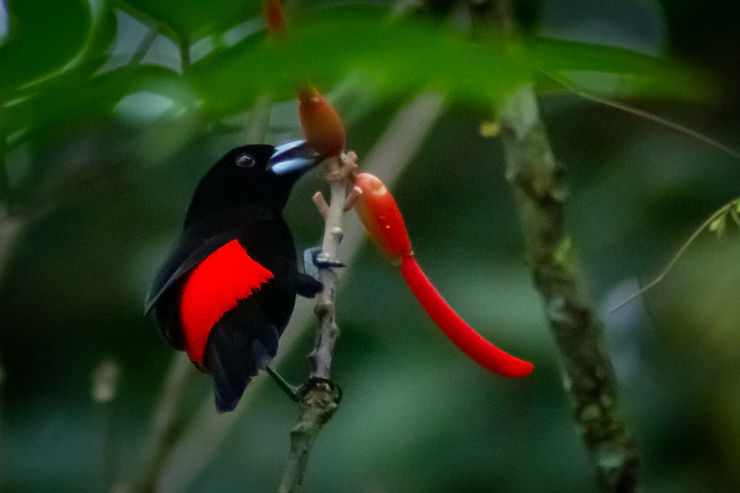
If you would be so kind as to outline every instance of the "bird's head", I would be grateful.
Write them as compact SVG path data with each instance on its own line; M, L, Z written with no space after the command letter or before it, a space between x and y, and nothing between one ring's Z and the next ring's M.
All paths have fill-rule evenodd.
M206 217L223 210L233 210L243 205L262 205L277 214L281 213L288 199L292 187L299 177L319 163L323 159L302 140L297 140L275 147L268 145L248 145L233 149L221 158L206 174L201 180L195 192L186 217L186 223Z

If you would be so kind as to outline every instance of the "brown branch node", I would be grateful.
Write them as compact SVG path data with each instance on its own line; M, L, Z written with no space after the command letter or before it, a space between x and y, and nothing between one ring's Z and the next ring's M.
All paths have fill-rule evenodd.
M318 191L313 195L312 200L318 211L325 219L329 206L324 197L322 192Z

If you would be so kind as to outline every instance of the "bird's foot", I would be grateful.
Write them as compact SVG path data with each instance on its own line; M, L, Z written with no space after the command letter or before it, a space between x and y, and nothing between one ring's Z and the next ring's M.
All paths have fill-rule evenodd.
M298 395L298 391L299 387L294 386L290 384L279 374L270 366L266 364L265 369L267 372L281 389L286 393L290 399L297 402L299 399Z
M305 382L299 386L294 386L290 384L272 368L269 365L264 368L268 373L289 398L295 402L300 402L309 391L323 385L327 386L334 396L335 403L340 403L343 393L341 387L333 382L329 379L312 376Z
M319 273L319 269L326 268L340 268L346 266L335 259L330 259L322 252L322 248L318 246L307 248L304 252L304 269L307 274L317 278Z
M323 386L332 393L332 399L337 405L341 401L343 394L342 388L337 384L326 378L311 376L308 380L301 385L298 389L299 400L302 400L308 392L314 389L318 389Z

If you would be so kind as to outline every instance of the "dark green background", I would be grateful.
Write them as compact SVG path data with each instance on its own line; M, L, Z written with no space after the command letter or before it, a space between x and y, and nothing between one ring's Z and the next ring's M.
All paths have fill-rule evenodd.
M340 328L333 374L345 391L340 410L319 436L305 479L306 492L593 491L592 471L572 420L557 368L557 358L536 292L531 285L499 140L480 137L479 124L493 117L493 98L520 74L483 68L483 81L463 72L493 54L464 44L466 16L463 8L433 1L422 25L411 23L376 41L364 7L337 8L341 2L299 2L289 10L293 22L336 36L348 24L360 41L309 54L307 45L286 51L284 61L267 55L259 31L232 49L219 48L193 63L187 78L180 76L177 45L184 36L207 52L207 39L259 16L258 2L101 2L93 14L85 1L8 1L13 17L0 49L1 128L7 140L3 197L22 227L0 277L0 491L102 491L109 466L116 481L129 479L139 466L151 416L173 353L141 311L146 289L178 229L191 192L203 172L229 148L243 144L245 113L259 94L272 87L278 102L267 140L275 143L301 135L290 89L303 70L328 94L349 67L371 73L372 84L355 81L336 103L347 121L348 146L365 156L397 110L418 90L431 86L450 91L448 108L393 188L422 267L461 315L494 343L535 363L534 374L518 382L488 374L457 351L430 323L403 284L399 273L368 243L346 271L338 301ZM607 311L658 272L699 224L724 203L740 195L740 162L705 144L635 116L571 95L542 79L542 111L557 159L566 166L571 194L568 219L590 293L603 315L607 343L620 379L624 413L639 444L646 492L735 491L740 485L740 382L736 376L740 355L740 276L737 227L731 223L724 239L704 233L665 280L645 297L612 314ZM631 102L739 148L740 33L735 5L690 1L577 2L551 0L516 4L526 32L639 49L682 63L655 71L660 83ZM273 491L283 467L296 410L275 385L266 385L189 491ZM318 243L322 226L309 197L322 183L316 171L297 187L285 212L300 249ZM108 406L91 401L91 373L106 358L121 368L116 399ZM303 379L313 338L310 329L280 368L290 380ZM155 19L163 32L139 67L120 69ZM198 375L187 394L188 416L212 396L208 378ZM157 113L156 98L170 98L170 110ZM394 58L403 30L411 43ZM414 54L428 42L432 53ZM457 60L467 48L473 61ZM124 96L148 90L141 100Z

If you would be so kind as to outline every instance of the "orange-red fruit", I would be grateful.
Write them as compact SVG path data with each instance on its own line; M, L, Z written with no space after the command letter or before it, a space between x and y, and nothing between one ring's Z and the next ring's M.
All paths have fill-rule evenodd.
M302 127L308 144L321 155L326 157L339 155L345 148L345 129L339 116L322 95L312 87L299 90L299 112Z
M368 173L362 173L358 175L356 184L362 191L355 208L369 235L388 258L401 265L401 272L407 284L428 315L456 346L477 363L491 371L506 377L514 378L523 377L532 372L532 364L508 354L488 341L467 324L448 304L432 284L418 265L412 254L410 242L401 214L392 196L380 179Z
M268 30L273 33L281 33L285 31L286 24L282 6L279 0L263 0L263 10Z
M471 327L451 308L440 294L434 287L411 255L402 255L401 272L407 284L421 305L430 317L455 345L474 361L485 368L504 377L513 378L520 378L529 375L533 369L532 364L507 353L488 341Z
M402 255L411 253L411 245L403 219L395 201L390 193L380 179L368 173L360 173L357 178L356 186L362 190L362 194L359 198L355 208L369 235L387 257L393 261L399 261Z

